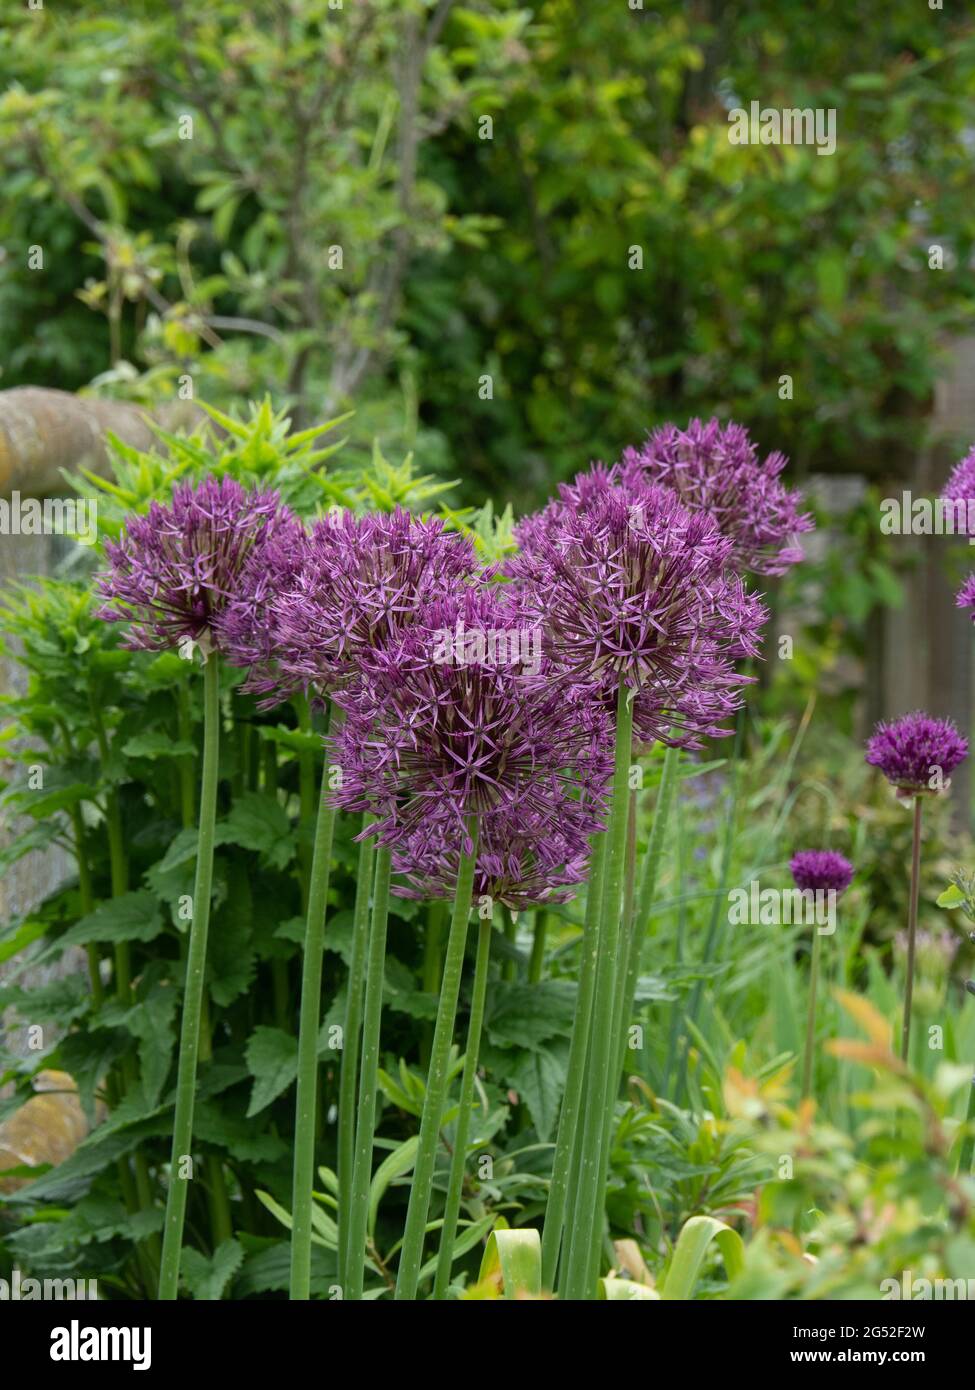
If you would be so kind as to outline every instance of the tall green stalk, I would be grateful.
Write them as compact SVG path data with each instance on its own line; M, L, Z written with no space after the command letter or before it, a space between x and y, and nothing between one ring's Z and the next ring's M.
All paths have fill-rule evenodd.
M727 915L728 888L736 828L741 778L741 765L744 748L748 706L743 704L738 711L735 742L730 771L730 783L727 815L720 867L719 885L714 898L701 963L705 967L712 963L715 957L722 914ZM679 1104L686 1080L691 1034L689 1028L684 1039L674 1100ZM689 1022L696 1024L704 988L704 976L695 981L686 1017Z
M618 694L615 735L613 793L609 824L600 924L599 945L592 1023L588 1086L589 1098L580 1151L578 1204L574 1214L575 1226L566 1276L565 1296L575 1300L596 1296L589 1279L593 1237L602 1219L606 1177L606 1159L602 1141L607 1107L615 1107L616 1091L614 1070L617 1057L615 1008L617 1000L618 971L624 967L619 958L621 923L621 896L629 807L628 779L632 753L633 706L630 692L622 682Z
M348 1236L355 1154L356 1103L363 1002L362 998L369 933L369 911L373 885L375 842L371 835L360 840L353 922L353 929L341 1060L338 1120L338 1175L339 1283L343 1290L347 1287ZM363 817L363 832L368 828L370 818L367 812Z
M919 890L922 811L922 796L916 795L914 799L912 837L912 859L908 923L908 947L904 1009L902 1025L901 1058L906 1064L909 1059L910 1036L915 964Z
M450 1050L453 1036L471 905L477 850L477 825L473 817L468 829L473 841L472 853L461 855L445 958L439 1004L427 1080L415 1169L398 1269L395 1296L397 1300L413 1300L416 1296L438 1147L440 1126L447 1094Z
M623 1071L625 1058L627 1021L633 1018L636 993L659 869L666 838L676 786L679 780L680 750L668 746L665 754L649 840L644 854L634 926L630 937L625 982L624 1001L619 1020L619 1072Z
M490 917L480 921L465 1058L447 1194L433 1295L435 1300L442 1300L446 1294L453 1262L455 1242L465 1174L471 1115L487 989L489 960L493 926Z
M308 891L299 1023L295 1137L294 1141L290 1294L291 1300L307 1300L310 1295L312 1223L318 1076L318 1040L320 1025L325 922L336 812L326 795L328 771L327 766L323 770ZM330 725L333 732L339 727L343 712L336 707Z
M532 947L528 970L528 981L533 984L541 981L543 975L548 921L548 914L540 906L535 913Z
M372 918L366 972L365 1002L362 1027L361 1069L346 1252L346 1273L343 1293L345 1298L354 1301L362 1298L370 1189L372 1173L381 1022L385 974L385 963L391 866L391 856L388 848L380 845L375 852L375 878Z
M606 833L599 832L591 838L590 876L581 953L581 968L572 1029L566 1082L560 1110L552 1174L544 1220L542 1244L542 1286L550 1290L554 1288L566 1208L572 1158L581 1115L598 953L599 914L606 843Z
M214 842L219 764L219 660L215 651L209 652L204 667L204 722L200 814L192 917L190 927L180 1040L174 1127L159 1284L159 1300L170 1301L177 1298L183 1232L190 1175L182 1173L182 1163L191 1161L193 1116L211 898Z

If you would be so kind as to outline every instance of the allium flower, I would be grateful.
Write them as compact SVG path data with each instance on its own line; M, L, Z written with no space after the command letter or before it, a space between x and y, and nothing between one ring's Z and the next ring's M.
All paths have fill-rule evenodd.
M642 470L645 481L672 488L691 511L703 511L712 517L722 534L732 539L733 547L729 562L733 569L768 576L780 575L804 555L794 540L798 534L813 529L812 516L801 511L802 494L784 486L779 477L788 460L778 451L761 460L746 430L737 424L693 419L684 431L669 423L654 432L641 449L628 448L623 454L622 465L631 479L636 469Z
M566 902L589 870L589 837L600 823L595 806L553 786L552 793L559 800L554 817L526 816L503 807L486 812L480 821L473 892L474 900L485 895L517 912L541 903ZM462 837L454 817L442 817L439 825L429 816L421 829L392 855L392 868L408 881L393 888L399 896L424 900L451 897L458 878Z
M504 830L518 823L537 840L564 830L565 794L577 787L587 812L586 835L599 827L610 769L607 718L597 703L575 701L563 684L551 680L544 660L537 671L518 654L522 644L505 638L526 632L532 621L515 596L500 588L461 588L430 603L400 638L377 652L368 680L336 697L347 713L346 725L334 743L335 760L342 769L342 786L334 798L343 808L372 811L379 840L423 863L422 835L428 834L436 847L455 836L469 853L468 819L474 814L488 822L488 854L500 852ZM449 652L444 636L463 634L464 645ZM484 651L471 652L470 637L485 637Z
M221 647L232 665L251 668L243 688L256 692L277 691L280 699L288 692L277 664L276 628L271 618L277 598L289 591L306 561L309 540L304 525L293 515L282 516L261 544L252 550L245 563L233 596L215 623Z
M294 521L274 492L249 492L227 476L220 480L209 478L196 487L186 484L175 487L171 507L153 502L146 516L131 517L119 542L105 545L110 569L96 579L97 591L108 601L98 612L105 620L131 622L126 646L162 650L189 638L204 645L218 641L217 621L235 592L244 568L255 549L287 531Z
M851 882L853 875L853 866L844 856L834 851L822 850L798 851L793 857L789 866L796 886L802 890L844 892Z
M967 608L972 609L972 621L975 622L975 572L969 576L956 596L956 606L960 608Z
M728 568L732 544L703 513L691 514L668 488L615 485L611 482L550 519L534 533L530 548L510 561L507 568L529 613L544 627L546 652L575 688L589 690L611 708L621 681L636 691L634 725L636 739L695 748L704 736L726 734L722 724L741 703L741 688L749 679L735 671L734 659L757 654L760 629L767 615L763 605Z
M941 494L944 500L969 504L962 510L962 515L957 518L962 524L956 527L960 534L969 534L971 529L968 524L968 518L975 503L975 447L955 465Z
M643 492L646 486L642 466L634 463L616 463L609 467L600 462L591 465L589 469L576 475L573 481L558 483L558 497L549 501L542 510L522 518L514 528L514 537L522 551L531 550L536 540L547 538L567 515L584 511L610 493L633 491L638 494Z
M935 719L917 710L890 723L879 723L867 746L866 761L881 770L888 781L900 791L912 795L932 792L939 789L931 786L932 778L937 772L945 783L952 772L967 756L968 742L950 719Z
M301 562L289 582L281 586L267 616L278 666L284 681L332 691L346 684L410 623L424 604L476 573L479 564L471 540L445 530L439 519L421 520L398 508L394 514L376 514L358 518L345 511L317 522L304 549Z

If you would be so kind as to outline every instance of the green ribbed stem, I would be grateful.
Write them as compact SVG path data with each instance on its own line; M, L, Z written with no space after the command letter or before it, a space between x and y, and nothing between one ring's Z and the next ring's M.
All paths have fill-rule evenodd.
M616 1092L614 1067L618 1057L615 1011L618 999L618 972L626 967L620 959L621 899L629 807L629 772L632 754L633 705L630 692L621 682L617 703L615 736L613 792L608 832L588 1075L589 1101L581 1134L578 1195L566 1281L565 1297L578 1300L596 1297L589 1275L594 1234L601 1225L606 1183L606 1160L602 1140L608 1108L615 1109Z
M204 728L200 810L192 918L190 923L179 1052L173 1139L159 1281L159 1300L169 1301L177 1299L183 1232L190 1174L181 1172L183 1163L192 1164L191 1152L194 1104L204 988L208 929L211 902L214 838L219 766L219 662L216 652L209 653L204 666Z
M477 825L473 818L468 828L473 852L461 856L444 964L439 1003L423 1108L416 1162L398 1271L395 1296L396 1300L415 1300L417 1292L438 1147L441 1121L447 1096L450 1052L453 1037L472 897L477 848Z
M470 1125L481 1035L484 1017L493 922L490 917L479 923L477 951L459 1109L455 1130L454 1143L433 1296L436 1301L445 1298L451 1273L459 1214L462 1199Z
M373 885L375 842L372 835L360 840L353 922L353 927L341 1064L338 1121L338 1170L339 1284L344 1290L347 1286L348 1262L348 1237L355 1155L356 1105L360 1042L362 1029L363 989L369 934L369 911ZM364 814L362 830L369 828L370 816Z
M326 795L328 766L323 769L308 890L308 903L303 958L298 1044L298 1061L293 1169L291 1262L289 1295L292 1300L307 1300L310 1295L313 1191L314 1184L318 1078L318 1044L322 1010L322 985L325 924L336 812ZM336 733L342 721L342 711L336 708L331 718L330 731Z
M375 851L375 877L372 918L366 972L366 987L362 1029L361 1069L346 1252L347 1273L343 1291L346 1299L356 1301L362 1298L370 1190L372 1171L382 1008L385 977L385 962L391 865L390 851L381 845Z
M598 832L590 840L590 877L581 951L580 975L571 1038L566 1083L561 1105L551 1180L544 1221L542 1244L542 1268L543 1288L554 1290L569 1186L571 1164L581 1113L598 952L599 907L602 895L602 881L606 842L605 832Z

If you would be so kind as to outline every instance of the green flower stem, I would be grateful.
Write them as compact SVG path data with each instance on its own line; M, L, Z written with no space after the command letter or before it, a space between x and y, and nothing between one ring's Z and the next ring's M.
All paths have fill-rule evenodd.
M644 855L634 926L629 943L623 1006L620 1013L619 1071L623 1072L626 1052L626 1028L634 1013L636 992L642 964L642 958L663 850L675 791L679 778L680 750L668 747L665 753L650 836Z
M302 750L298 755L300 816L302 825L310 825L315 813L315 775L314 756L310 751ZM302 841L299 850L303 907L307 912L311 888L311 878L313 871L313 853L306 842ZM306 734L311 732L311 713L308 700L303 696L295 696L294 701L299 731Z
M911 1018L914 982L920 870L920 857L922 814L922 797L916 794L914 801L912 838L912 860L908 923L908 948L904 1010L902 1025L901 1058L906 1064L909 1060Z
M182 823L185 829L192 826L195 820L194 792L195 788L195 758L193 754L180 755L178 762L181 813ZM189 689L186 681L181 681L177 689L177 709L179 738L181 742L192 742L193 738Z
M304 946L299 1024L295 1136L294 1144L290 1296L291 1300L307 1300L310 1296L313 1188L314 1184L318 1070L318 1041L320 1026L325 923L336 812L326 796L328 770L323 768L308 893L306 929ZM331 730L336 733L344 716L336 707L331 719Z
M425 993L438 994L443 965L443 958L448 912L448 904L440 899L429 904L425 935L422 971L422 988ZM425 1022L422 1029L420 1052L421 1064L424 1068L428 1066L433 1037L433 1022Z
M565 1088L561 1105L551 1180L545 1214L542 1241L542 1270L543 1288L554 1289L565 1214L571 1164L582 1107L598 950L599 906L601 902L606 840L605 832L599 832L591 838L590 877L583 933L580 976L575 1007Z
M347 987L347 999L342 1044L338 1121L338 1170L339 1284L344 1291L347 1287L349 1222L351 1213L355 1144L357 1082L363 1006L363 989L369 934L369 912L374 868L375 842L372 835L360 840L356 887L351 954ZM370 816L364 814L362 830L369 828Z
M712 908L705 940L701 964L706 966L711 964L716 953L719 929L723 916L727 916L728 887L735 836L741 781L741 769L747 719L747 705L743 704L738 710L735 741L729 776L729 795L718 887L712 902ZM679 1071L674 1100L679 1104L685 1087L692 1034L689 1028L683 1040ZM703 994L704 980L702 975L693 987L686 1017L692 1023L696 1024Z
M423 1108L416 1162L398 1271L395 1295L397 1300L413 1300L416 1296L438 1147L440 1125L448 1090L449 1061L467 936L477 852L477 824L473 817L469 827L474 852L461 855L444 965L439 1003Z
M528 978L530 984L539 983L543 976L548 920L548 915L540 906L535 913L533 939L528 971Z
M512 948L516 948L517 938L517 919L516 914L506 907L503 911L504 919L504 935L507 942ZM514 982L517 978L517 960L513 957L506 957L502 967L502 979L507 982Z
M818 928L814 924L810 972L806 1032L801 1094L804 1099L811 1094L814 1067L817 993L821 959L822 941Z
M446 1296L454 1255L454 1247L462 1197L480 1041L485 1011L490 951L493 926L489 916L479 923L477 951L459 1109L455 1129L454 1143L433 1295L434 1300L441 1300Z
M372 1172L382 1009L385 978L385 962L391 865L390 850L380 845L375 851L375 876L372 919L366 968L365 997L362 1026L361 1068L347 1241L345 1246L346 1272L343 1293L346 1299L356 1301L362 1298L369 1201Z
M219 768L219 661L216 652L209 652L204 667L204 732L198 846L181 1026L172 1152L159 1283L159 1300L172 1301L178 1297L179 1274L189 1177L182 1174L180 1165L191 1156L193 1117L211 899L214 839Z
M628 780L632 754L633 707L630 690L621 683L618 694L615 736L613 792L608 831L607 852L600 918L600 937L592 1023L589 1077L589 1100L583 1134L579 1172L579 1199L576 1210L570 1263L567 1271L566 1296L574 1300L595 1297L595 1287L590 1287L589 1272L594 1232L601 1224L606 1178L602 1138L607 1107L615 1108L614 1066L617 1059L615 1010L618 996L617 976L620 969L621 897L629 806Z

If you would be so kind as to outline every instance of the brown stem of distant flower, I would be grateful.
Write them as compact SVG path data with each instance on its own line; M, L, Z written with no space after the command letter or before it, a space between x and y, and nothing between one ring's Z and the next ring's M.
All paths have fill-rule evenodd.
M908 936L907 973L902 1030L901 1058L906 1064L909 1054L910 1030L914 979L919 891L922 797L916 794L914 801L911 880L908 923Z

